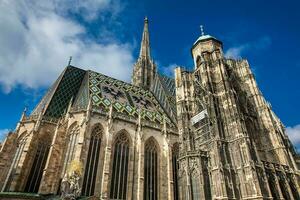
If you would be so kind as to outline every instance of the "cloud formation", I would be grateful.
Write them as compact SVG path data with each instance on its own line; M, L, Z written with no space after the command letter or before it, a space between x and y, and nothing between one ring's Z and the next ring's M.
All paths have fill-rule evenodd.
M161 67L161 71L162 71L164 75L171 77L175 77L174 76L175 71L174 71L177 66L178 68L178 65L174 63L175 64L171 64L166 67Z
M8 129L0 129L0 143L3 141L10 130Z
M296 147L299 151L300 149L300 124L297 125L292 127L287 127L286 130L288 136L291 141Z
M72 55L73 59L72 64L82 68L95 70L113 77L125 80L130 80L130 74L133 62L132 47L129 43L121 43L116 40L111 40L102 43L89 39L87 29L74 19L68 15L68 13L82 15L83 20L94 20L97 18L116 15L121 10L121 6L118 1L108 0L88 0L82 1L60 0L46 0L36 1L30 0L26 1L8 0L3 0L0 4L0 25L1 29L0 34L0 86L4 92L9 92L15 87L20 85L26 88L36 88L49 86L57 77L67 63L68 57Z
M247 43L235 46L228 49L227 50L225 53L225 57L230 58L238 59L242 57L243 53L251 49L252 51L261 50L266 48L270 46L271 45L271 41L270 37L266 36L264 36L255 41L251 43Z

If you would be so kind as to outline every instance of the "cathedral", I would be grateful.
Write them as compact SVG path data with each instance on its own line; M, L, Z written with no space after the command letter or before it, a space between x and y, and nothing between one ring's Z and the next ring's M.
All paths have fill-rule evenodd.
M175 77L168 77L158 72L157 67L151 56L148 21L145 17L139 56L133 68L131 83L124 82L94 71L77 68L69 63L35 108L30 114L24 111L14 131L8 134L0 147L0 199L35 199L60 198L66 189L64 185L76 162L78 172L75 181L78 186L77 198L123 200L229 200L233 199L254 200L272 199L277 200L300 200L300 158L286 134L284 126L262 94L247 61L243 59L229 59L224 56L222 42L215 37L202 33L190 48L194 64L193 70L189 71L182 67L175 68Z

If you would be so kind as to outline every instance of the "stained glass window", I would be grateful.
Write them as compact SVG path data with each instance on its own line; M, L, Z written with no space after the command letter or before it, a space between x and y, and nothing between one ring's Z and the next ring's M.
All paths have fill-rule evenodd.
M90 140L88 153L85 167L85 171L84 176L82 188L82 195L85 196L93 196L94 194L95 185L97 172L98 165L100 153L100 149L101 141L103 131L102 126L98 125L93 128L91 135L91 139Z
M179 181L179 195L181 200L186 199L187 199L187 195L188 197L187 192L188 192L187 189L187 183L186 179L187 180L186 174L184 171L179 178L178 183Z
M73 124L69 129L68 136L67 134L66 147L65 156L62 173L62 176L64 176L66 172L66 170L71 161L74 159L76 145L77 143L79 132L79 127L77 124Z
M197 172L194 170L191 174L191 178L192 192L193 200L200 200L200 183L199 185L200 178Z
M112 173L110 185L110 199L120 200L124 200L126 199L127 191L127 182L129 154L129 140L126 134L127 133L121 132L117 137L114 144L113 163Z
M30 172L25 188L25 192L36 193L38 192L44 169L48 155L50 146L50 138L48 137L42 137L44 138L40 138L40 140L38 144L37 149L34 160L32 164Z
M27 132L23 133L24 137L21 137L18 142L17 147L16 153L15 153L13 161L9 172L6 180L5 181L6 183L4 185L4 191L8 191L10 190L10 186L18 165L22 154L27 140Z
M156 143L154 139L155 138L151 138L145 143L144 162L144 200L157 200L158 198L158 151Z

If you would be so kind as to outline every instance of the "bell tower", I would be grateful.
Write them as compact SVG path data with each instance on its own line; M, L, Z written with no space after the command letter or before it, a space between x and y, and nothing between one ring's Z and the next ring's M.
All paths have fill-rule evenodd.
M221 41L210 35L205 34L203 30L203 26L201 26L201 35L194 43L191 49L192 57L193 55L194 65L197 70L197 66L199 66L201 62L215 60L223 57L223 45Z
M150 43L148 25L148 19L149 18L145 17L144 22L144 27L141 44L139 57L134 65L132 77L132 84L136 86L141 87L145 89L149 89L151 86L153 82L156 72L156 66L150 54Z

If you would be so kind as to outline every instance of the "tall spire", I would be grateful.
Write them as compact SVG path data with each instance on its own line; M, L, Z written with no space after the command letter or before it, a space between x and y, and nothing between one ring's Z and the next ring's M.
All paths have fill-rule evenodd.
M145 17L144 22L144 28L142 37L140 53L139 57L150 58L150 43L149 36L148 23L148 19L149 18Z
M150 43L149 34L148 23L148 19L149 18L145 17L144 22L144 27L141 44L140 53L139 57L134 65L132 77L132 84L136 86L141 87L145 89L150 89L151 86L154 80L154 79L156 72L156 66L150 55Z

